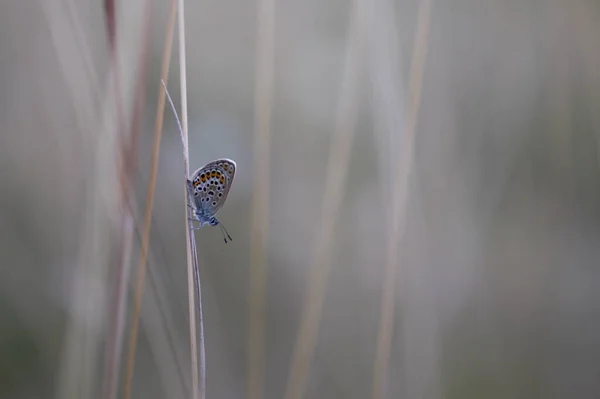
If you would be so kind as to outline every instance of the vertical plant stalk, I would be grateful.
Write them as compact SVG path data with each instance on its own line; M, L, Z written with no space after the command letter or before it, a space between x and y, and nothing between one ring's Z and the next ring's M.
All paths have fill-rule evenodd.
M111 54L111 56L115 57L115 53L116 25L116 13L115 0L104 0L105 22L108 43Z
M372 390L372 399L379 399L383 397L387 380L389 360L392 338L396 274L398 265L398 251L401 246L404 231L408 185L412 165L414 140L421 98L422 75L426 58L431 9L431 0L421 0L419 6L417 27L413 51L409 81L408 94L409 98L404 132L405 139L401 146L401 155L398 169L395 174L393 193L392 220L392 232L389 237L387 259L384 275L380 309L380 320L374 369L374 378Z
M185 178L184 182L185 216L186 246L188 278L188 297L190 340L192 391L192 398L197 399L199 396L199 378L198 355L196 336L195 293L194 285L197 284L199 296L201 291L199 274L195 246L195 236L188 219L189 211L189 195L187 183L189 176L189 151L187 107L187 88L185 34L185 23L184 0L178 0L178 17L180 72L181 116L182 131L184 142L184 158ZM201 369L202 391L200 397L205 399L205 359L203 323L202 317L200 319L201 341ZM202 315L201 299L198 304L200 316Z
M362 14L360 8L363 0L354 0L350 17L349 30L341 88L336 115L335 129L330 148L324 194L319 228L316 235L315 251L311 268L300 327L294 351L284 399L302 399L316 342L319 322L321 317L325 290L331 267L332 241L336 219L342 201L351 150L355 132L358 103L358 95L360 68L360 62L363 57L363 44L364 38Z
M383 199L391 198L393 190L392 185L395 167L390 167L391 160L396 159L397 152L405 123L405 92L404 75L400 60L401 47L394 0L373 0L365 11L369 19L368 25L369 29L369 54L366 58L369 66L369 75L373 96L371 105L375 143L377 147L377 159ZM391 221L386 220L387 227L391 232ZM391 200L387 206L391 207ZM392 130L398 133L393 135Z
M596 40L595 40L597 28L594 22L596 15L589 12L591 3L578 1L572 3L571 28L573 32L574 51L581 60L582 70L581 75L584 80L590 84L586 85L585 98L584 102L591 118L591 122L595 128L595 132L591 134L596 146L596 165L600 167L600 130L597 129L600 124L600 116L596 111L600 103L600 91L598 82L600 82L600 52L596 51ZM569 125L569 131L574 129Z
M548 30L550 57L549 61L552 78L550 86L550 95L547 96L545 105L550 115L547 131L552 159L558 166L561 174L568 176L572 171L575 163L573 141L573 112L572 93L574 64L577 64L575 48L573 44L573 29L570 23L573 5L578 2L565 3L558 1L550 2L550 18Z
M193 267L194 280L196 284L196 300L198 304L198 315L200 327L200 372L202 376L203 384L201 388L203 397L204 395L205 387L204 383L205 367L204 335L203 326L203 315L201 303L201 288L199 272L193 227L190 216L192 215L187 214L190 225L188 226L191 231L191 241L189 241L191 247ZM184 170L185 175L184 177L187 183L188 176L189 166L189 155L188 146L184 136L182 127L177 115L176 109L164 82L162 82L165 89L166 95L176 119L180 131L183 148Z
M199 363L199 375L200 381L195 383L200 387L199 395L200 399L205 399L206 384L205 351L203 320L202 298L199 268L197 260L197 252L195 242L195 236L194 231L190 229L190 242L193 266L194 278L196 286L196 298L198 310L199 334L199 354L200 358ZM196 358L196 352L192 353L192 363ZM196 376L196 380L198 380L198 371L194 375Z
M115 124L113 87L110 83L105 90L99 90L100 75L90 55L95 49L88 30L81 29L82 21L81 10L72 2L66 2L63 7L50 6L48 2L40 2L42 15L46 19L48 31L47 44L54 53L64 85L65 93L58 93L68 104L72 104L75 129L81 135L72 137L79 143L69 142L66 146L81 145L80 150L88 156L83 163L77 166L85 172L85 186L82 200L84 215L80 228L79 247L75 267L69 270L73 278L68 288L68 305L61 357L56 376L55 396L63 398L87 398L93 396L94 388L97 384L98 366L97 356L102 345L104 316L106 311L104 294L107 290L110 252L114 249L114 226L111 221L119 217L118 200L117 171L115 167L116 153L117 128ZM106 73L109 84L115 70L109 64Z
M257 53L256 57L254 143L253 159L254 180L251 237L250 279L248 325L247 362L247 399L258 399L263 398L265 373L265 324L266 268L266 251L268 239L268 227L270 156L270 124L272 109L275 7L274 0L259 0L257 15Z
M158 163L164 113L165 95L164 88L160 85L157 105L153 143L153 151L151 159L151 165L149 181L146 194L146 200L144 214L144 223L142 233L141 244L132 314L124 378L123 399L130 399L132 377L135 357L135 353L142 293L147 261L148 246L153 202ZM175 16L175 0L172 0L170 10L166 33L161 70L161 79L166 81L168 75L170 63L170 57L173 39Z
M130 135L126 135L126 127L123 109L118 52L116 48L116 34L115 30L116 20L114 0L105 0L105 6L106 26L109 50L113 65L113 69L118 72L114 76L116 116L119 128L119 140L121 160L120 165L121 207L122 216L120 227L118 245L118 257L115 276L115 287L113 293L110 316L110 326L106 351L105 377L102 397L106 399L112 399L116 397L118 376L121 356L126 309L128 281L133 241L134 218L131 207L132 194L131 181L137 153L137 141L139 134L140 116L143 106L149 37L149 32L151 21L151 8L149 2L145 2L145 11L142 49L139 54L139 63L141 72L137 76L136 88Z
M122 283L127 278L123 273L127 268L131 246L132 241L126 235L132 219L128 219L127 202L128 191L124 183L128 180L125 176L127 172L124 160L126 156L124 133L125 125L123 112L122 93L120 78L119 60L116 45L116 9L114 0L104 0L105 22L109 54L113 69L115 72L113 76L115 111L119 132L119 140L121 160L119 169L121 194L121 206L122 218L117 238L117 242L119 257L117 261L116 282L109 317L109 330L107 340L105 372L102 397L108 399L114 396L115 392L114 388L119 363L118 359L119 331L122 326L122 318L123 314L119 314L120 308L119 301L124 295Z

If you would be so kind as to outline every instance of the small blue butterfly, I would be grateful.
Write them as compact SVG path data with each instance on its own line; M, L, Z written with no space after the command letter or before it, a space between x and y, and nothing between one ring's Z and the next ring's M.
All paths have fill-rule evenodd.
M192 205L188 205L192 210L193 219L189 220L200 222L200 226L192 227L193 230L198 229L206 225L215 226L219 225L222 230L225 243L227 243L227 237L231 241L232 239L223 225L218 220L215 216L218 211L223 205L226 199L232 184L236 169L236 164L233 160L222 158L211 162L194 172L191 180L187 178L188 197ZM186 169L188 164L187 153L187 148L182 127L174 105L165 83L161 78L161 83L164 89L174 115L176 119L184 149L184 154Z
M236 164L233 160L222 158L211 162L195 171L191 180L187 180L190 198L193 205L192 210L193 220L197 221L201 224L193 229L198 229L205 225L215 226L219 225L224 233L224 239L227 243L227 238L232 239L225 228L218 220L215 216L224 203L226 199L232 184L236 169Z

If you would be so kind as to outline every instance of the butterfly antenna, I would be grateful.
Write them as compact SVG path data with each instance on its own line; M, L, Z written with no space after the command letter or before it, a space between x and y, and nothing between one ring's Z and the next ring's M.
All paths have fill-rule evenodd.
M166 95L173 113L176 119L177 124L179 129L181 139L184 150L184 154L188 153L183 134L183 130L176 110L170 95L166 86L165 82L161 79L161 82L165 90Z
M222 231L224 238L225 243L227 243L227 239L228 237L231 242L232 240L232 238L227 231L225 227L220 221L219 224L219 225Z

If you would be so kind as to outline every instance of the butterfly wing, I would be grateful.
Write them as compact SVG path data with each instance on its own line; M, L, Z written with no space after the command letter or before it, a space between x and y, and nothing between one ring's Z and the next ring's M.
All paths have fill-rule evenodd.
M234 178L236 169L236 165L234 161L223 158L211 162L195 171L191 180L191 188L196 206L200 210L204 211L204 216L209 217L214 216L223 205L226 199Z

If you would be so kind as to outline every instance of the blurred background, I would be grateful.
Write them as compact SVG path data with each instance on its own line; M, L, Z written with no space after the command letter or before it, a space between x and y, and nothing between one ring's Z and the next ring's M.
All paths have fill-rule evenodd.
M225 245L217 227L195 232L202 291L206 352L206 392L208 398L600 398L600 211L600 3L588 0L557 1L389 0L254 2L256 1L185 1L190 167L192 171L219 157L231 158L238 164L234 184L219 217L234 239ZM4 1L0 3L0 260L0 398L120 398L146 197L152 166L153 132L170 1ZM182 148L174 117L167 105L160 149L131 398L191 398ZM178 50L174 43L168 88L180 110ZM290 383L304 369L293 364L304 354L307 360L302 392L294 396ZM303 308L320 309L312 320L315 334L303 327ZM110 352L120 336L122 348L113 364ZM110 394L106 389L112 370L119 377ZM114 298L122 298L126 310L120 314ZM115 320L124 320L124 331L115 332Z

